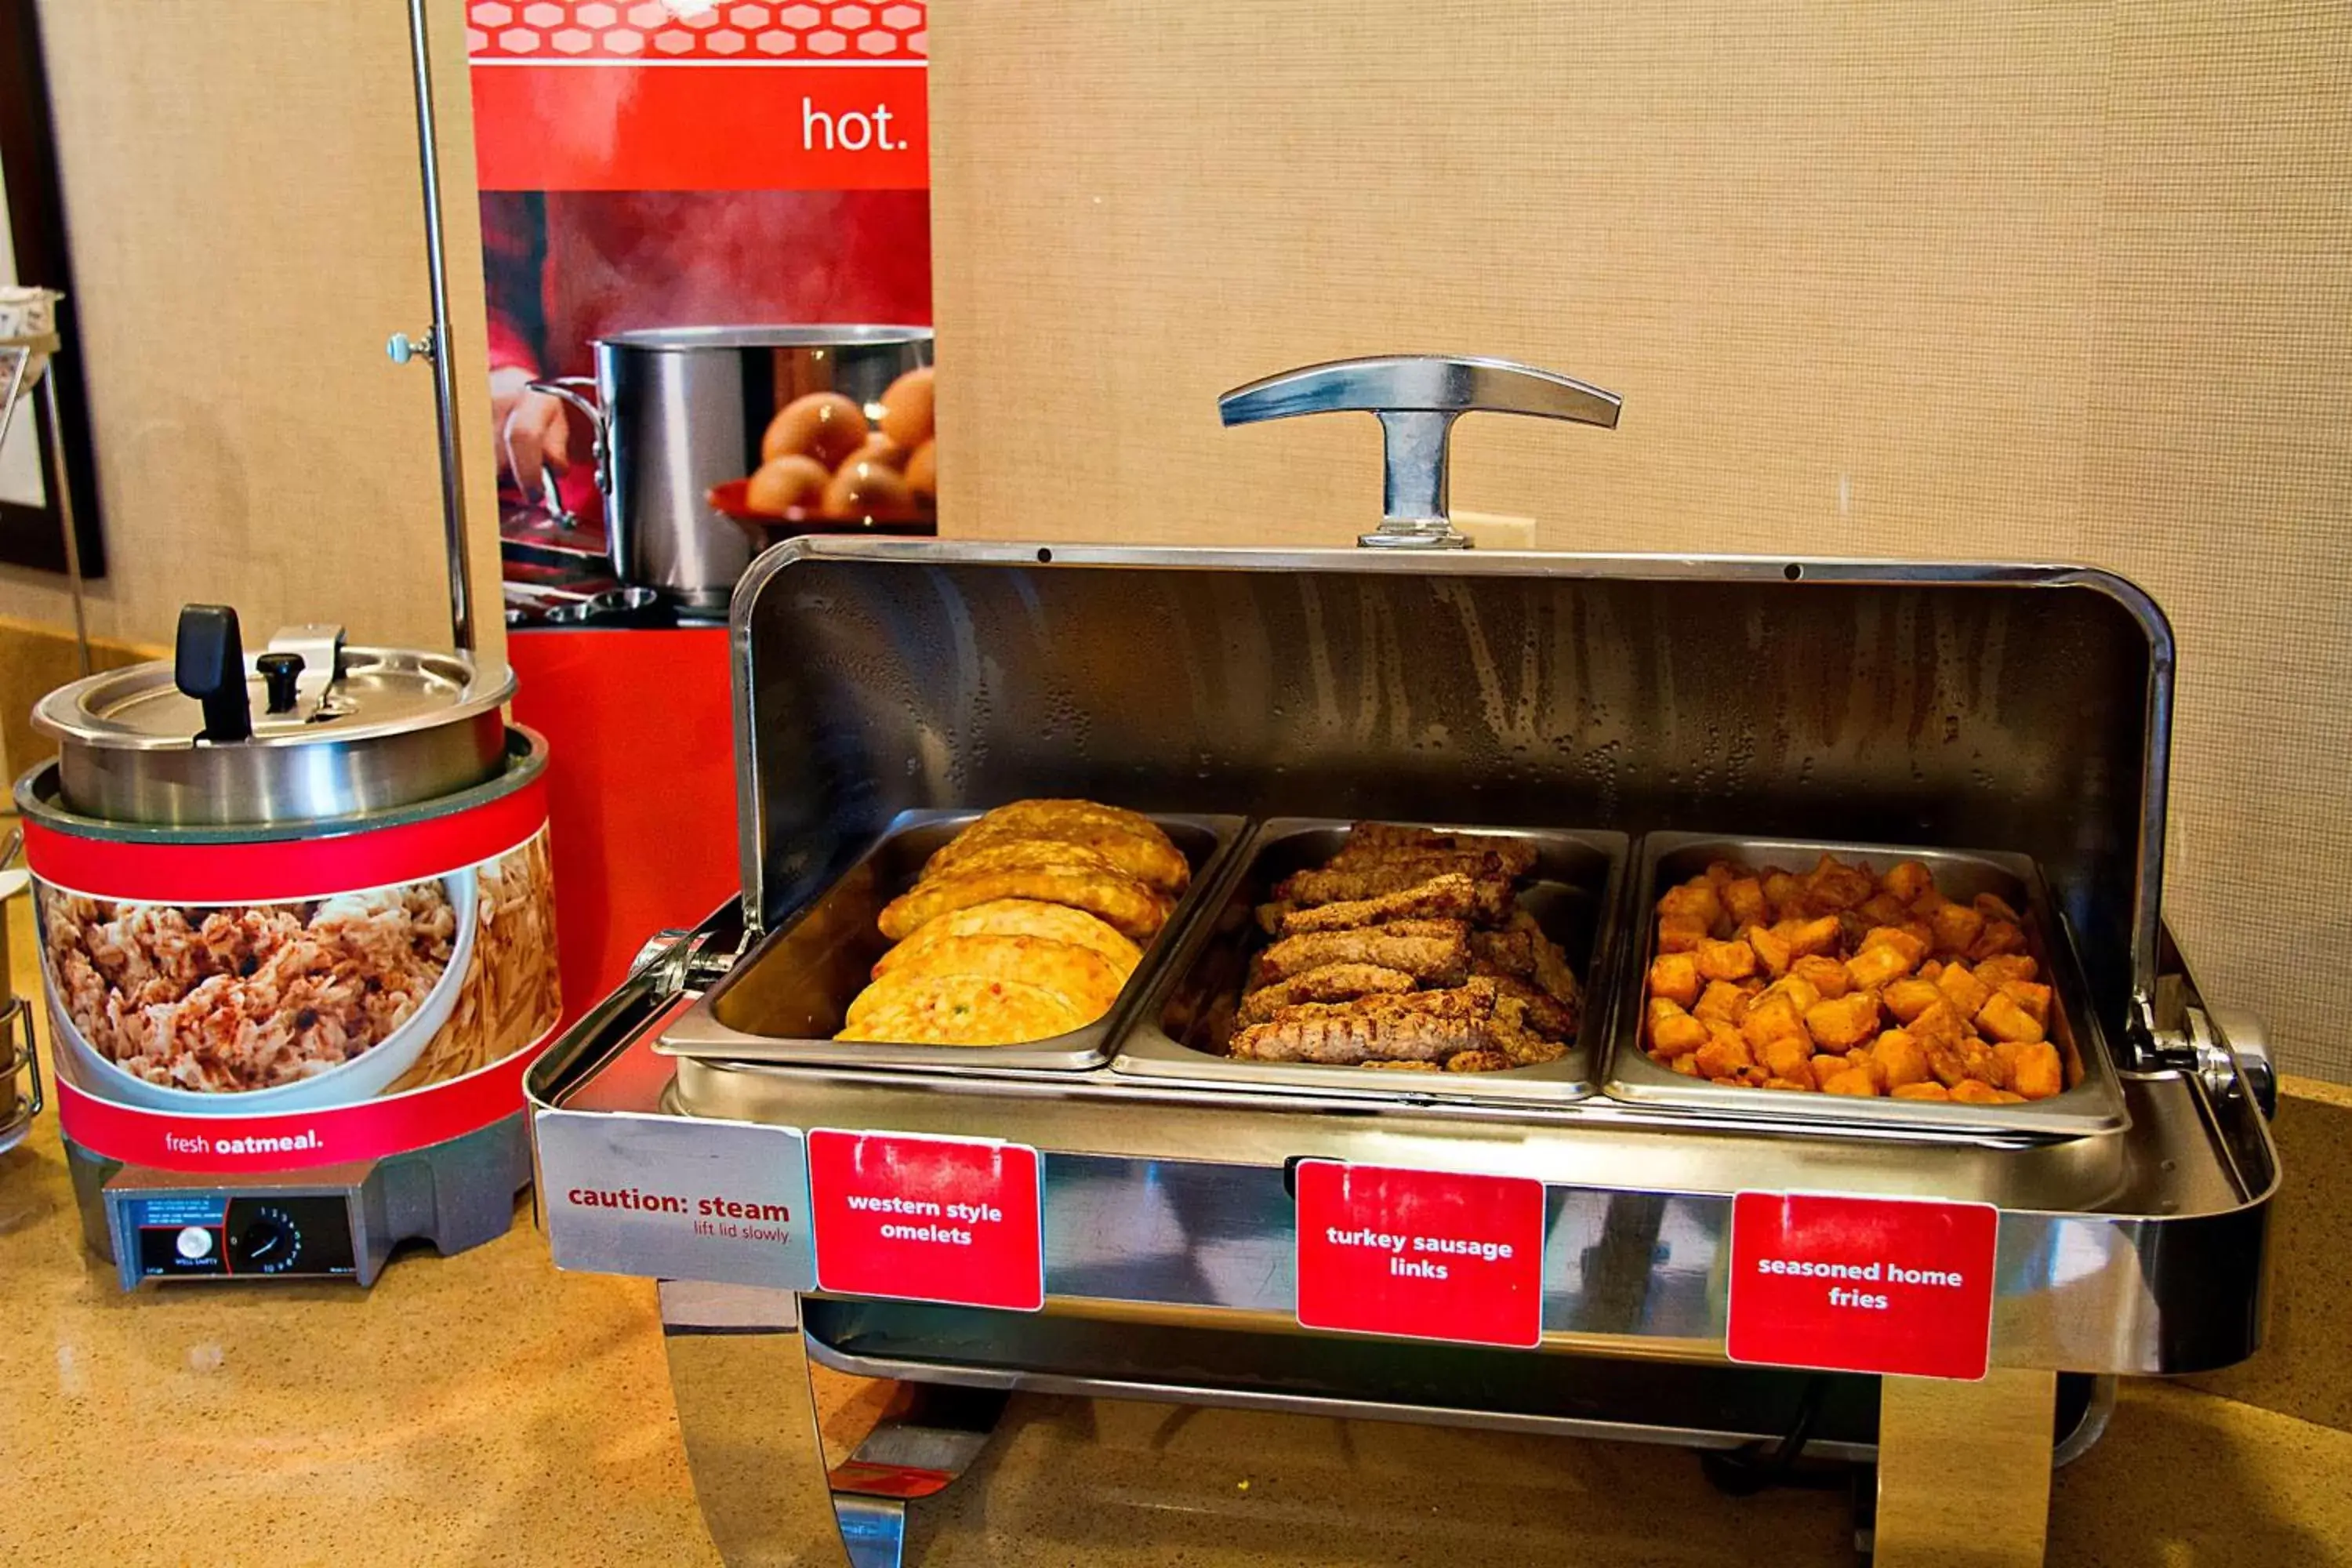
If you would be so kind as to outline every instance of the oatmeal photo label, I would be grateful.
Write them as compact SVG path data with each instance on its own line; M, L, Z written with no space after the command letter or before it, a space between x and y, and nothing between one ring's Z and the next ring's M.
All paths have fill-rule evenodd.
M173 897L142 883L133 846L111 842L104 858L54 830L28 836L62 1128L87 1150L138 1164L207 1174L289 1170L382 1157L461 1136L522 1110L522 1072L558 1025L561 1005L543 790L501 799L497 815L459 814L401 856L316 854L311 866L397 872L397 879L292 897L191 899L185 845L161 880ZM234 846L205 846L233 869L216 887L284 894L283 879L257 885L235 868ZM418 855L467 855L438 870ZM107 872L100 887L72 879Z

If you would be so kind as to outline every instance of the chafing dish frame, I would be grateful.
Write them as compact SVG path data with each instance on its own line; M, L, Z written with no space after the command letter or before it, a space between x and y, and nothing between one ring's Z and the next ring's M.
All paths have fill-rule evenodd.
M733 608L744 886L741 901L653 962L540 1060L528 1082L538 1113L977 1133L1030 1142L1045 1152L1047 1312L1290 1333L1286 1165L1299 1156L1538 1176L1548 1187L1544 1352L1723 1364L1721 1267L1732 1195L1748 1187L1986 1199L2003 1209L1992 1373L2031 1400L2056 1372L2161 1374L2230 1364L2260 1343L2269 1205L2279 1181L2251 1027L2224 1032L2169 944L2158 910L2173 645L2160 612L2129 583L2084 567L1471 553L1431 556L804 539L772 551L740 585ZM1824 1126L1790 1128L1601 1100L1508 1107L1311 1094L1258 1095L1116 1074L897 1071L662 1058L648 1040L677 997L712 983L741 943L845 866L877 823L930 793L993 799L1027 776L1127 803L1288 815L1311 797L1327 813L1494 824L1544 819L1524 803L1566 795L1538 729L1554 664L1664 629L1667 607L1754 634L1769 605L1833 650L1906 654L1923 683L2042 658L2074 636L2072 668L2129 688L2129 725L2112 701L2046 752L1992 760L1993 781L1938 821L1937 798L1864 788L1875 752L1832 747L1811 808L1785 791L1749 814L1755 832L1799 837L1819 806L1885 842L2007 842L1956 825L2010 820L2081 853L2041 858L2078 934L2101 1020L2127 1047L2128 1128L2063 1140ZM730 1553L839 1538L803 1384L809 1355L795 1293L676 1281L662 1287L675 1385L705 1514ZM1419 731L1397 617L1414 608L1443 616L1416 653L1475 652L1445 717L1480 731L1533 738L1533 763ZM1162 701L1142 714L1108 688L1084 691L1072 733L1004 710L1008 695L1063 703L1110 626L1151 649ZM1673 736L1597 784L1641 830L1721 825L1728 815L1675 777ZM1300 720L1250 721L1253 671L1332 700ZM1706 680L1651 663L1610 689L1709 702ZM1950 718L1964 738L1992 739L1979 688ZM1293 1407L1372 1415L1343 1389L1318 1389ZM1304 723L1326 755L1298 766L1280 741ZM1275 637L1311 639L1300 671L1267 656ZM1486 785L1472 811L1413 809ZM1137 726L1160 735L1157 768L1137 763ZM791 1384L770 1400L745 1400L753 1377ZM1192 722L1208 714L1239 722L1232 736ZM2044 616L2054 593L2084 616ZM1574 735L1578 766L1603 750Z

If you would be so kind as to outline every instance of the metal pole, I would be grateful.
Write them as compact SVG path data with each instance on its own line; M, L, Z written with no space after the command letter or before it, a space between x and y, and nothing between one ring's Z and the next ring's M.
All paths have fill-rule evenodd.
M438 147L428 41L427 0L409 0L409 13L433 319L428 347L435 382L453 640L458 649L470 652L476 645L471 596L460 447L449 340L449 319L440 184L437 164Z
M62 526L64 551L73 612L79 674L86 676L91 673L90 649L86 619L85 589L71 488L68 481L65 448L65 432L56 390L56 365L51 363L42 380L43 405L48 426L52 479L58 514Z

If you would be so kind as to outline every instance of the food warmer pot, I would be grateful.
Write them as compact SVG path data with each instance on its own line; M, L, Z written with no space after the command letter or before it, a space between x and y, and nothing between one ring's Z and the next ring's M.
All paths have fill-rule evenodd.
M1752 1478L1802 1456L1856 1466L1857 1523L1885 1563L1940 1560L1961 1517L1974 1562L2038 1561L2052 1468L2098 1437L2116 1378L2208 1371L2252 1355L2262 1337L2274 1093L2258 1023L2208 1002L2164 921L2161 898L2174 648L2163 613L2127 581L2078 565L1514 553L1448 548L1443 457L1449 422L1482 408L1611 425L1616 402L1578 383L1493 362L1381 360L1308 368L1233 394L1228 421L1343 408L1377 414L1388 434L1390 520L1358 550L1237 550L803 538L762 555L732 602L742 896L690 931L669 933L531 1072L543 1219L560 1266L657 1277L674 1390L704 1516L730 1562L885 1562L909 1500L946 1484L985 1438L988 1391L1039 1390L1678 1443ZM1250 844L1223 860L1188 926L1147 958L1108 1040L1066 1059L863 1055L787 1015L852 874L905 818L1044 794L1252 820L1264 846L1302 816L1551 829L1628 847L1591 901L1582 1072L1469 1075L1256 1068L1187 1045L1202 973L1259 895ZM1731 845L1883 845L2043 889L2041 916L2090 1071L2058 1100L1989 1109L1657 1085L1634 1059L1655 876ZM1526 1223L1519 1282L1497 1321L1395 1310L1334 1325L1326 1300L1336 1247L1435 1194L1496 1196L1464 1224ZM843 1193L944 1169L969 1203L898 1234L965 1236L947 1261L877 1273ZM829 1473L812 1421L809 1361L933 1390ZM1881 1268L1874 1247L1933 1236L1943 1264ZM1876 1310L1892 1337L1845 1331L1838 1314ZM1932 1432L1981 1433L1958 1466Z
M470 654L355 646L336 625L289 626L248 651L233 608L194 605L182 612L173 658L100 672L50 692L32 716L60 751L16 786L34 890L59 1125L91 1249L115 1262L123 1286L249 1279L373 1280L397 1242L419 1237L451 1253L503 1235L530 1170L520 1078L559 1019L542 741L503 721L513 675Z

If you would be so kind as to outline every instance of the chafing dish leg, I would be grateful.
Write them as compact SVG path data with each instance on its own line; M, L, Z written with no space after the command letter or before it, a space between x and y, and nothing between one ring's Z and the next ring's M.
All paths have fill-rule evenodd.
M2047 1371L1994 1369L1980 1384L1891 1377L1883 1379L1874 1539L1874 1568L1998 1568L2043 1563L2051 1483L2056 1374Z
M847 1500L849 1519L837 1515L824 1454L796 1295L789 1291L666 1280L659 1287L665 1341L677 1414L701 1513L723 1560L735 1568L866 1568L870 1563L897 1561L895 1520L877 1517L893 1510L862 1500ZM845 1543L843 1523L852 1523L864 1546L870 1537L888 1540L888 1556L853 1553Z

